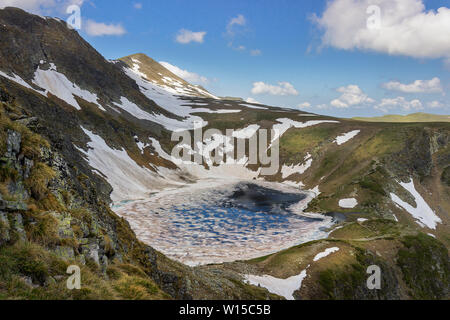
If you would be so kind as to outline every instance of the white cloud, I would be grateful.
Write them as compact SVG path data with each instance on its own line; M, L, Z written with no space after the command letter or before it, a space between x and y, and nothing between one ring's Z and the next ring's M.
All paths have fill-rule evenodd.
M96 37L97 36L117 36L124 35L126 32L125 28L120 24L108 24L96 22L92 20L87 20L83 28L88 35Z
M0 8L11 6L20 8L31 13L46 15L63 15L63 17L69 17L66 11L69 6L74 5L78 5L80 8L85 2L85 0L0 0ZM96 22L92 20L88 20L83 24L83 28L86 33L91 36L118 35L122 35L126 33L126 29L119 24L108 24Z
M438 101L431 101L427 103L427 106L430 108L443 108L444 106L444 104Z
M246 18L241 14L238 15L230 20L227 26L227 34L231 36L234 35L234 26L245 26L246 24Z
M253 95L265 94L276 95L280 96L293 95L298 95L299 93L294 87L293 85L288 82L279 82L277 86L264 83L265 82L255 82L251 91Z
M50 14L53 12L65 12L66 8L71 5L77 5L81 7L84 1L85 0L0 0L0 9L11 6L12 7L17 7L29 12L37 14Z
M142 3L134 3L133 6L135 9L139 10L143 8L143 7Z
M176 41L179 43L184 44L188 44L192 42L202 43L204 42L204 38L207 32L203 31L199 32L194 32L189 30L183 29L181 29L178 33L176 37Z
M260 56L262 54L261 50L257 49L252 50L250 52L251 56Z
M297 106L299 109L310 108L312 106L309 102L305 102L303 103L302 103Z
M346 50L358 49L363 50L368 50L385 53L392 55L401 55L419 58L439 58L450 59L450 8L442 7L435 11L431 10L427 11L422 0L332 0L328 4L321 17L314 16L313 21L324 31L322 42L324 46L330 46ZM381 11L379 28L368 28L368 20L372 13L367 13L369 6L374 4L378 5Z
M399 109L403 111L413 111L424 110L423 105L421 101L417 99L416 99L409 101L404 98L404 97L396 97L398 98L394 98L382 99L381 103L375 106L374 108L383 112L386 113L393 109Z
M260 102L253 98L250 97L246 99L246 102L254 104L261 104Z
M398 91L406 93L439 93L444 92L439 78L436 77L430 80L417 80L412 83L408 84L403 84L399 82L393 81L386 83L382 84L383 88L390 90Z
M370 103L374 103L376 101L369 97L356 85L350 85L338 88L336 91L343 94L337 99L330 101L331 106L338 108L349 108L350 106L366 104Z
M184 70L178 67L167 62L161 61L160 64L167 69L179 77L191 83L205 85L209 83L209 81L207 78L196 73L190 72L186 70Z

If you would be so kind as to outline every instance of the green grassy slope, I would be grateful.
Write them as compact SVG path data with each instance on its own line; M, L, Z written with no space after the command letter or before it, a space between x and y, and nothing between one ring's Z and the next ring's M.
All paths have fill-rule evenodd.
M400 115L387 115L380 117L356 117L352 119L354 120L369 122L450 122L450 115L440 115L424 113L413 113L415 114L405 115L406 116Z

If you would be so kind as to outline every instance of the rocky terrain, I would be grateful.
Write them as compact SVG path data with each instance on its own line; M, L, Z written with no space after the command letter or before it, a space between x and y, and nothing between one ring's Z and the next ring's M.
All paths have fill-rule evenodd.
M0 299L406 299L445 299L449 297L449 247L450 175L449 122L380 123L333 118L287 109L248 103L234 99L220 99L202 88L189 84L147 56L140 54L109 62L62 21L28 14L19 9L7 8L0 12ZM330 229L328 238L305 243L271 255L252 260L193 267L171 260L138 239L127 221L116 214L112 205L126 201L144 199L153 193L191 183L205 178L229 175L242 179L263 179L312 191L315 195L305 211L334 217L336 224ZM279 129L281 170L274 176L260 176L258 170L265 164L208 165L186 165L177 163L169 156L174 144L170 135L177 129L192 130L195 121L204 121L204 129L237 130L236 140L250 140L248 130ZM71 291L65 288L66 269L71 264L82 265L83 289ZM367 266L378 265L382 270L382 289L373 291L366 287ZM275 290L273 284L280 284L293 289Z

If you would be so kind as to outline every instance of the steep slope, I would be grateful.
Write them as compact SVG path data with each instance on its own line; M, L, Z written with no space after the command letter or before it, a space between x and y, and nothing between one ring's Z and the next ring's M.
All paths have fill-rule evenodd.
M409 124L371 123L320 116L300 111L216 98L170 73L151 59L141 54L111 62L106 60L62 21L31 15L16 8L0 9L0 94L2 105L2 150L1 174L2 216L0 254L5 257L7 274L0 274L0 295L8 297L27 298L35 285L44 292L46 281L59 280L64 267L53 269L54 263L85 262L88 273L94 277L93 286L110 286L108 295L100 298L127 298L120 288L136 286L137 298L163 298L276 298L263 289L245 284L242 273L283 278L305 279L308 292L291 293L294 298L410 298L421 297L444 298L449 292L434 284L448 282L448 255L441 243L419 233L430 233L449 246L450 187L448 183L450 155L449 143L450 123ZM282 253L248 262L191 268L167 258L138 240L128 224L111 210L110 204L122 206L130 201L147 198L153 193L207 179L224 178L248 180L263 179L307 190L316 198L309 203L308 211L332 216L337 223L330 239L319 243L336 242L341 259L333 261L342 272L330 273L329 264L313 266L315 255L326 249L313 242L300 246L313 249L306 255L294 251L293 259L278 261ZM231 164L183 163L170 156L176 142L171 141L172 130L192 130L196 121L202 121L203 130L216 129L215 137L226 141L226 129L236 130L230 139L248 141L262 129L276 129L280 144L280 167L274 176L262 176L260 169L266 166L259 162L251 165L244 161ZM363 267L375 261L390 268L386 280L404 284L401 291L391 287L377 297L361 288ZM25 256L31 251L39 269L24 270L27 260L11 258L20 251ZM428 281L419 275L425 268L423 261L432 257L435 270L427 274ZM26 293L6 290L19 281ZM298 259L312 265L302 276ZM340 283L349 277L355 280L348 288L339 287ZM46 229L56 218L60 231ZM39 168L31 181L26 172ZM418 277L422 285L415 288L413 279ZM264 269L269 259L276 267ZM39 249L23 248L30 242ZM214 145L216 139L210 139L204 146ZM187 146L188 151L195 155L194 146ZM226 146L219 146L218 152L225 153ZM208 161L210 155L202 153L201 157ZM77 298L63 294L60 298ZM80 298L98 297L92 294Z
M187 82L170 71L154 60L144 54L135 54L119 59L128 65L127 66L131 68L147 80L169 91L169 92L183 96L189 96L218 99L218 98L210 93L200 86L193 85Z

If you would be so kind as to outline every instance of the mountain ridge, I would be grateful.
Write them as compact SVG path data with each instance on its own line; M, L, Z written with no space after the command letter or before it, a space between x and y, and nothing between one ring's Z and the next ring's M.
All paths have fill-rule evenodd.
M351 118L354 120L372 122L450 122L450 115L441 115L418 112L419 113L414 113L407 115L385 115L381 117L359 117Z

